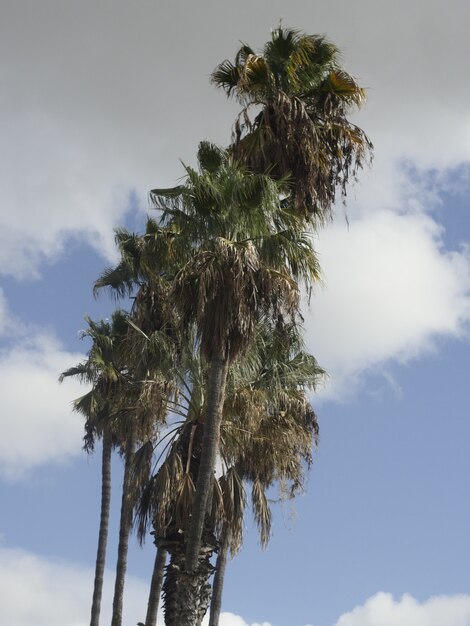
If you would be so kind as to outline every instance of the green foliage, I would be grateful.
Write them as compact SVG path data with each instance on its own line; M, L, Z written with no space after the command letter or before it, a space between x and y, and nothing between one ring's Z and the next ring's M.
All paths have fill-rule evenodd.
M167 549L171 557L165 584L166 603L176 615L178 605L171 593L181 584L186 541L198 509L195 498L201 461L214 458L203 448L209 401L215 395L209 387L209 371L215 361L229 366L223 402L221 427L217 446L222 470L219 477L211 479L199 566L204 560L206 580L198 583L201 597L206 595L210 556L225 535L233 555L241 548L248 496L263 547L271 535L272 516L267 493L277 485L280 498L292 498L302 490L318 437L318 423L309 397L325 374L303 344L299 306L302 285L308 291L322 277L311 232L330 217L338 190L345 198L347 185L371 156L372 144L364 132L348 120L348 114L365 102L365 90L341 67L339 50L326 37L278 27L259 53L243 43L232 62L226 59L213 71L212 82L243 107L235 122L231 146L226 150L206 141L199 143L197 169L184 165L184 178L176 187L153 189L148 196L158 216L148 218L142 235L117 228L114 238L121 258L115 267L107 268L94 284L95 295L105 288L115 298L132 297L131 312L116 311L110 321L95 322L87 317L88 329L82 334L92 340L86 360L65 371L60 378L73 376L93 387L74 402L74 409L85 416L85 447L92 450L95 439L107 431L131 464L128 499L134 508L134 525L141 543L152 526L157 544ZM129 441L139 444L135 455L129 447Z
M372 145L366 134L348 120L348 113L365 103L365 90L340 66L340 56L337 47L321 35L306 35L298 31L279 27L272 32L272 36L258 55L245 43L236 54L234 64L226 59L212 73L212 82L224 90L229 97L235 96L243 107L235 122L231 149L235 157L254 172L268 172L279 181L289 179L283 186L283 190L298 213L316 226L330 217L338 188L344 198L347 192L347 185L370 158ZM249 116L253 108L255 117Z

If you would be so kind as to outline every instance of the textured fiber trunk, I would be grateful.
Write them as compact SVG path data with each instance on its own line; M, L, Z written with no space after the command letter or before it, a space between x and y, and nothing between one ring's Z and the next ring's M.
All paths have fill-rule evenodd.
M213 582L213 587L210 608L209 626L218 626L221 611L223 587L227 560L228 550L230 539L230 529L225 521L222 534L218 557L216 563L216 569Z
M163 587L163 598L164 610L165 626L178 626L177 598L178 594L180 574L184 566L184 552L182 544L176 542L173 546L169 547L170 560L166 568L166 572Z
M145 622L145 626L156 626L160 596L162 588L163 576L167 554L167 550L160 546L157 550L152 577L149 596L146 618Z
M124 587L127 564L128 545L132 515L132 509L129 497L131 467L135 446L134 437L130 435L126 444L125 463L121 508L117 564L116 567L116 576L113 603L113 609L111 626L122 626L122 618Z
M167 568L164 585L165 626L196 626L201 623L209 607L211 587L209 581L214 569L210 561L214 546L210 545L206 554L199 559L197 570L187 574L184 569L184 552L180 555L173 554L170 563Z
M222 412L225 395L225 390L228 367L228 359L219 357L214 357L211 362L210 374L208 383L207 400L201 458L196 486L190 526L187 540L185 568L187 572L195 571L197 567L205 518L209 496L212 490L213 478L220 437L220 428L222 417Z
M216 546L211 533L204 532L208 504L213 486L213 478L219 444L222 415L228 366L228 360L219 356L212 357L207 392L207 402L204 423L204 428L200 461L190 524L186 542L186 555L183 563L178 565L178 582L174 607L175 623L166 622L166 626L197 626L202 620L208 608L210 599L210 588L209 579L214 569L209 560Z
M99 622L104 574L109 521L111 493L111 457L112 447L111 436L105 431L103 435L102 448L102 476L101 499L101 508L99 534L96 562L90 626L99 626Z

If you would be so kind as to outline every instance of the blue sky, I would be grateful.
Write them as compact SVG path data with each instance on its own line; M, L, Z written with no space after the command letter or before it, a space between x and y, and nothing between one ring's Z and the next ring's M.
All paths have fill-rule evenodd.
M9 626L83 626L88 623L99 507L99 454L88 458L81 450L81 417L71 414L70 401L83 391L71 381L57 385L58 374L81 359L87 346L77 338L85 316L108 317L114 305L104 296L94 301L90 288L100 272L115 259L113 227L124 224L137 230L146 218L148 189L172 184L182 173L180 161L194 162L197 142L204 138L226 144L236 109L209 85L208 74L218 62L233 55L241 39L259 47L279 21L312 33L326 33L342 49L346 68L368 88L369 103L356 118L375 143L375 163L348 195L347 222L339 205L335 222L317 236L325 282L305 309L306 340L311 350L330 373L330 381L313 400L320 421L321 439L306 491L294 504L277 508L273 537L267 550L262 553L249 518L244 551L228 567L222 626L270 625L279 626L470 626L468 571L470 512L469 407L470 231L470 127L468 70L470 6L462 1L417 0L413 3L373 0L283 3L275 0L140 2L71 2L7 0L2 4L0 73L2 141L0 145L0 381L2 436L0 443L0 622ZM133 541L125 603L126 625L143 619L154 548L150 542L141 550ZM116 541L111 532L104 621L109 612ZM119 507L120 460L114 459L114 513Z

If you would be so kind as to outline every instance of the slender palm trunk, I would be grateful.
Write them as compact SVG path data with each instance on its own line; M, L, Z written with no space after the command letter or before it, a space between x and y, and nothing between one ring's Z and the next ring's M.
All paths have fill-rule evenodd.
M201 455L190 524L187 539L184 572L180 573L176 603L176 612L178 619L177 626L196 626L203 616L207 609L210 596L209 578L213 571L210 559L214 546L210 547L201 554L201 544L209 498L213 485L213 479L220 437L220 429L228 368L228 360L220 355L212 358L208 383L207 399Z
M151 582L148 604L146 617L145 626L156 626L159 603L162 588L163 576L167 555L167 550L162 547L158 547L157 550Z
M178 626L179 622L178 615L178 606L177 601L181 575L184 568L184 552L183 545L176 542L169 548L170 558L169 562L166 567L166 571L163 586L163 598L165 626Z
M186 572L192 572L197 568L208 500L212 489L212 484L220 438L220 430L228 367L228 360L219 356L212 359L208 385L206 415L205 414L201 459L193 504L191 522L188 534L186 552Z
M122 621L123 599L125 579L127 564L128 545L132 516L132 509L129 491L131 475L131 469L135 445L134 436L129 434L126 444L125 463L122 496L120 522L118 552L115 585L113 603L113 609L111 626L122 626Z
M222 603L222 596L225 573L226 568L228 551L230 539L230 529L227 522L224 522L218 555L216 563L216 569L213 584L213 588L210 609L209 626L218 626Z
M96 562L90 626L98 626L100 613L104 574L109 521L111 493L111 461L112 443L110 434L105 430L103 434L102 445L102 475L101 498L101 508L99 534Z

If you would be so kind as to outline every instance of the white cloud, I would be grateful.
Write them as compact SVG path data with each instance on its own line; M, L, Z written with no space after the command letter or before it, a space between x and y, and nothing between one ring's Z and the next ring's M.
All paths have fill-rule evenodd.
M367 600L364 605L356 607L350 612L342 615L334 626L466 626L470 626L470 596L466 595L444 596L433 597L421 603L407 593L399 600L395 600L391 594L381 592Z
M33 468L46 463L61 463L73 456L81 453L83 426L81 417L72 412L71 401L85 391L75 381L67 381L62 385L58 385L58 377L60 373L78 362L84 355L64 351L58 342L49 336L39 334L20 339L11 347L0 351L0 391L2 419L2 436L0 440L0 476L9 480L21 479Z
M0 623L10 626L86 626L89 622L89 615L93 577L93 569L44 557L19 549L0 547ZM444 626L470 626L470 595L439 596L420 602L407 593L399 600L395 600L391 594L379 592L363 604L340 616L334 626ZM133 624L144 619L148 597L148 583L130 575L126 581L123 624ZM112 602L113 572L106 570L102 607L102 623L110 623L110 609ZM220 626L271 626L266 622L249 624L239 615L226 612L221 614ZM158 626L163 626L162 616L159 616Z
M55 337L43 329L24 323L10 312L3 290L0 289L0 408L2 416L2 436L0 440L0 479L19 480L26 478L32 469L45 464L63 463L72 457L81 453L83 432L83 419L72 411L72 400L86 392L86 388L74 380L68 379L60 386L57 380L61 372L82 360L84 354L68 352Z
M42 557L20 549L0 547L0 623L10 626L86 626L89 622L89 615L94 573L92 569L70 563ZM148 582L128 575L125 590L123 624L135 624L144 619L148 600ZM112 571L106 570L103 591L101 622L110 624L114 575ZM240 616L230 613L221 613L220 626L249 626ZM270 626L266 621L261 624L251 624L251 626ZM161 614L158 621L158 626L164 626ZM206 626L208 617L203 621Z
M466 27L470 17L470 4L461 0L450 0L443 12L441 0L417 0L412 3L402 0L391 3L363 0L353 3L337 1L315 7L314 25L308 28L325 32L343 49L345 66L368 88L369 101L365 109L358 117L359 123L367 129L376 146L378 158L409 159L424 168L434 167L447 168L470 159L470 114L467 104L470 94L470 84L461 78L466 75L466 61L470 47ZM292 16L297 21L303 11L293 9Z
M89 622L90 606L94 573L91 569L64 562L47 559L19 549L0 548L0 623L10 626L86 626ZM126 597L124 609L124 624L134 624L145 617L148 589L147 584L130 576L126 582ZM112 600L113 577L111 572L107 571L103 597L103 623L110 623L110 608Z
M169 186L182 172L178 157L193 157L198 140L204 137L204 126L212 126L219 114L198 117L198 126L188 115L188 99L197 100L198 87L212 92L206 76L216 58L203 62L203 68L193 64L180 84L175 78L183 58L166 52L175 43L170 30L155 37L155 26L161 22L157 7L144 3L131 7L121 3L84 3L59 6L53 2L10 2L6 1L0 32L0 53L4 61L0 72L2 136L0 153L0 272L21 277L34 275L45 259L56 260L69 236L83 237L108 259L113 256L113 226L122 222L131 191L135 189L144 203L149 189L159 184Z
M220 626L270 626L269 622L263 622L262 624L254 623L250 625L240 616L229 612L221 613L219 622ZM203 623L207 626L208 620L207 615Z
M340 394L352 390L354 380L363 371L391 360L404 361L431 349L437 336L459 336L470 318L470 257L467 250L450 252L445 249L442 242L443 231L437 223L424 214L400 214L389 211L379 211L351 221L349 230L345 224L338 223L321 234L319 242L320 257L326 278L326 289L318 289L312 301L311 310L306 314L309 348L331 375L330 393Z
M444 12L438 0L384 3L369 0L329 2L314 8L306 1L287 6L279 0L241 3L216 9L205 0L182 11L179 6L166 5L164 10L149 1L138 4L82 2L78 4L5 0L0 47L4 61L0 72L2 136L0 151L0 272L21 276L34 274L44 259L57 259L69 235L83 236L107 257L112 256L112 226L121 221L133 187L143 199L151 185L170 184L182 173L177 158L192 159L197 141L205 137L226 142L235 109L209 85L208 74L218 61L233 54L241 38L259 46L282 14L285 24L326 33L344 49L345 64L369 89L369 103L358 119L375 141L377 159L371 174L357 195L363 207L375 203L386 209L406 180L396 164L408 159L420 168L448 168L470 159L470 85L466 77L470 43L465 30L470 18L469 3L450 0ZM244 4L250 12L250 22L243 21Z
M470 82L460 78L466 75L470 44L466 31L470 16L470 3L450 0L444 12L438 0L387 3L365 0L352 3L338 0L313 8L305 1L287 6L280 0L241 3L205 12L206 0L183 11L176 5L160 10L149 1L131 7L124 4L83 2L78 5L6 0L0 49L5 62L0 70L2 137L0 152L0 272L20 276L36 275L45 259L58 259L69 236L83 237L109 258L113 257L112 226L122 221L132 188L143 198L151 186L171 184L181 173L178 157L191 161L198 140L205 137L226 142L235 110L209 85L208 73L219 60L234 53L241 39L260 46L282 14L285 23L312 32L326 32L344 51L345 66L369 88L369 103L356 118L375 142L376 161L350 195L351 230L346 232L339 213L336 226L321 233L319 244L329 291L313 302L318 329L311 340L312 350L339 381L379 363L414 356L431 345L433 336L458 334L467 315L468 261L466 252L445 250L438 225L416 211L426 211L438 201L439 188L429 189L410 175L404 164L422 171L437 167L441 175L449 169L470 160ZM250 10L250 21L242 20L244 5Z

